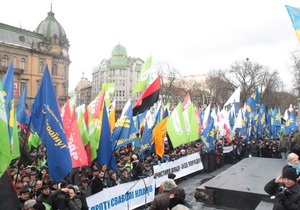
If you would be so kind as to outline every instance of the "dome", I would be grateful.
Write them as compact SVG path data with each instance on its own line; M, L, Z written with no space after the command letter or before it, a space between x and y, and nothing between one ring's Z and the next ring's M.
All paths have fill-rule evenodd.
M128 61L126 49L125 47L119 44L115 46L112 51L112 56L110 60L110 67L115 68L121 67L125 67L128 66Z
M51 10L52 11L48 12L48 16L39 24L35 31L36 33L43 34L46 38L46 42L50 43L51 39L52 36L56 35L61 42L65 36L66 38L66 34L63 28L59 22L55 19L53 11Z
M115 46L112 51L112 57L116 56L114 55L119 55L121 57L125 56L126 58L127 56L127 52L125 47L119 44Z

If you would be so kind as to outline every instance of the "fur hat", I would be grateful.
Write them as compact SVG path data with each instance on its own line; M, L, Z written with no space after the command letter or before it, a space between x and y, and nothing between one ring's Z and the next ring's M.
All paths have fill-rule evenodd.
M170 179L167 179L169 180L165 180L162 184L162 188L163 186L164 191L169 191L175 187L176 185L175 181Z
M287 166L283 168L282 174L282 178L286 178L292 180L296 182L297 180L297 174L295 169L289 166Z
M24 209L34 208L33 207L35 203L36 205L36 200L34 199L31 199L27 200L24 204Z

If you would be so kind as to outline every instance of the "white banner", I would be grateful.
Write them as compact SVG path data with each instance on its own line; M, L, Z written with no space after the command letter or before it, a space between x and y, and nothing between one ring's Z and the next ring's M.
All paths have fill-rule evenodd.
M167 179L168 179L168 174L171 173L175 174L177 179L192 173L203 169L203 165L201 161L201 158L198 152L181 158L177 160L171 162L163 163L164 164L154 166L154 175L155 179L156 187L159 187L161 183Z
M119 209L125 210L133 209L153 201L155 194L155 183L153 177L150 177L115 186L104 190L98 193L86 198L89 210L101 210L112 209L110 210Z
M223 149L223 153L228 153L232 151L233 150L233 146L232 145L230 146L224 146Z

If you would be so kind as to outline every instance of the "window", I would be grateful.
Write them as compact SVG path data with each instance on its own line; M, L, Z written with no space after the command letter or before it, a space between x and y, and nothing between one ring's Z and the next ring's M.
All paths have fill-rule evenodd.
M57 96L57 84L53 84L54 91L56 96Z
M14 68L18 68L18 66L19 66L17 57L13 57L14 67Z
M26 70L26 61L23 57L20 61L20 69Z
M67 79L68 75L67 67L65 65L64 67L64 71L63 75L64 79Z
M20 96L22 94L27 84L26 81L21 81L20 84L20 91L19 89L20 92Z
M43 73L45 68L45 63L42 61L40 61L39 66L39 73Z
M41 84L41 80L37 80L38 85L37 83L38 88L36 89L39 89Z
M65 84L63 84L63 96L68 96L67 87L67 85Z
M4 67L8 67L8 60L9 60L7 55L4 55L2 59L2 66Z
M57 73L57 66L58 65L54 64L52 66L52 75L57 75L58 71Z

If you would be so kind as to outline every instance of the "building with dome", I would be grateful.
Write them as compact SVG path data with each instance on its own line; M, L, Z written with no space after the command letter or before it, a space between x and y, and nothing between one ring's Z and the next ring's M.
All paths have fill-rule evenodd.
M116 100L116 110L122 110L128 99L131 99L133 103L136 99L136 95L132 95L132 91L138 80L142 65L144 64L144 61L139 58L128 57L127 54L126 48L120 44L117 44L113 49L111 54L111 58L102 60L99 65L94 68L92 72L92 100L96 97L101 89L104 83L115 83L115 88L114 95L111 97Z
M68 98L69 74L69 66L71 62L68 53L70 45L65 32L60 23L56 20L52 7L46 18L39 23L37 21L37 28L33 31L31 31L1 23L0 24L0 76L2 79L7 70L9 64L12 59L14 62L14 94L18 105L18 100L27 85L27 104L31 107L40 84L46 64L47 64L52 77L54 88L60 105L64 104Z

